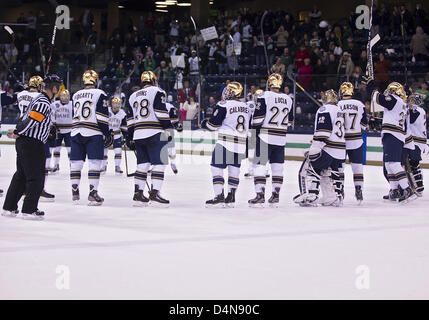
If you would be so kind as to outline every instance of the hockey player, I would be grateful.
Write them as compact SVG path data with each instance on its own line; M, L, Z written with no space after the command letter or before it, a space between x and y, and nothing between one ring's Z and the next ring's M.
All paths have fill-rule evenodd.
M54 156L54 166L52 170L54 173L59 171L59 163L60 161L61 147L64 140L65 145L68 155L70 161L71 141L72 120L73 112L73 107L72 103L70 99L70 93L67 89L63 89L59 95L60 99L52 104L53 114L53 121L58 131L57 138L55 143Z
M254 161L253 162L255 155L255 148L256 137L251 135L251 131L249 131L247 144L248 142L247 157L247 171L244 176L247 178L251 178L254 174L254 169L256 165ZM246 102L246 103L249 107L251 111L251 113L252 117L255 110L255 104L256 106L258 96L264 92L263 90L259 89L258 89L252 94L247 94L254 99ZM268 167L266 165L265 173L266 179L267 177L268 179L269 175Z
M424 103L424 95L417 93L412 93L408 99L408 105L410 110L409 123L410 131L416 148L408 153L408 160L410 168L410 175L415 187L415 192L418 197L421 197L424 189L422 171L420 167L421 155L427 146L426 117L426 113L422 106Z
M258 96L257 103L252 121L252 127L257 129L256 133L255 172L254 180L256 197L248 201L250 206L261 207L265 202L265 188L266 182L265 167L268 162L270 163L272 175L272 195L267 202L272 206L277 206L279 202L279 195L283 179L283 171L287 130L292 118L290 113L293 107L291 98L287 95L279 92L284 80L280 74L274 73L268 77L268 83L269 91L266 91Z
M380 94L377 90L373 92L372 98L373 102L384 107L382 127L383 161L386 168L390 186L389 199L395 201L401 202L411 200L416 197L409 185L406 173L401 165L402 151L405 143L406 131L407 104L406 106L407 97L403 86L397 82L392 82L387 87L384 94Z
M28 107L33 99L39 95L42 89L43 83L43 79L39 76L33 76L29 79L28 86L28 90L24 90L18 93L17 96L18 106L21 118L25 115ZM50 146L53 142L51 137L45 144L45 154L46 158L45 165L45 178L44 183L46 187L47 180L49 172L51 169L50 164L52 155L50 151ZM55 196L47 192L44 188L40 196L40 202L52 202L55 200Z
M81 173L86 157L88 157L88 172L89 188L88 205L102 205L104 199L98 195L98 188L103 157L104 143L111 144L112 137L109 131L108 122L108 116L107 97L104 91L97 89L98 75L94 70L88 70L83 73L82 79L84 84L84 88L76 92L73 96L73 122L71 136L71 168L70 175L72 187L72 198L74 202L80 200L79 185L80 185Z
M361 101L352 98L354 91L353 83L345 82L340 85L340 96L341 100L338 102L338 106L344 114L345 118L345 129L346 151L353 173L353 177L355 188L355 196L359 204L363 199L362 191L364 178L363 175L363 146L362 131L366 130L367 126L367 118L365 106ZM339 169L343 178L344 175L344 167Z
M338 100L337 95L333 90L327 90L322 96L323 105L317 110L315 121L315 130L312 143L305 160L300 170L300 195L294 197L294 201L302 206L316 206L320 204L327 206L342 206L342 195L343 187L339 171L345 161L346 149L344 114L337 105ZM323 198L319 198L320 188L322 189Z
M109 117L109 129L113 137L113 146L115 157L115 174L122 174L123 172L121 168L122 152L122 146L123 136L126 137L127 127L127 120L126 113L121 107L122 103L120 98L115 96L110 100ZM106 172L107 168L108 147L111 147L106 145L105 144L104 153L103 167L102 171Z
M128 134L127 135L127 146L131 149L136 151L137 163L137 168L134 179L135 183L133 202L136 206L146 206L149 201L154 205L169 206L169 200L164 199L160 193L163 184L165 167L168 164L167 137L163 130L172 128L172 124L165 103L166 101L165 92L157 86L157 79L154 73L150 71L146 71L141 74L141 80L143 88L133 93L128 100L129 106L127 117ZM146 183L148 170L152 164L153 167L151 173L152 187L149 191L149 198L146 198L143 193Z
M211 117L203 120L200 127L213 131L218 130L218 140L212 153L211 168L213 178L214 198L205 202L207 207L234 207L235 203L235 193L239 183L239 179L241 162L245 157L246 147L246 140L250 124L251 108L244 102L238 101L243 91L242 85L238 82L230 82L225 88L222 93L222 101L217 104ZM228 193L226 199L224 196L224 170L228 168Z
M5 106L10 105L15 103L17 99L17 97L15 94L12 96L7 93L8 92L2 91L0 88L0 139L2 135L1 128L2 110L3 106ZM0 197L3 195L3 191L4 190L0 189ZM1 149L0 151L0 158L1 156Z
M183 127L181 123L179 121L177 110L171 103L167 102L166 103L166 107L169 114L170 119L173 125L176 129L179 132L183 131ZM174 136L173 137L172 135L171 140L168 144L168 155L170 163L171 168L174 174L178 173L177 167L175 162L176 156L176 151L175 147ZM166 94L165 91L164 94Z

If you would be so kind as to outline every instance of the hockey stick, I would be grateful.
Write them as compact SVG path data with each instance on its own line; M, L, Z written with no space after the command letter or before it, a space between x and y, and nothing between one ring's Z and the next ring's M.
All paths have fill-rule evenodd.
M267 51L266 47L264 34L263 29L264 20L266 16L268 13L268 11L265 11L262 16L261 19L261 36L264 48L265 59L266 63L267 71L267 76L271 75L270 74L268 62L268 58Z
M295 79L292 75L291 71L289 69L287 72L287 77L305 94L319 107L321 107L322 106L319 101L318 101L305 90Z
M402 12L401 14L401 29L402 41L403 55L404 73L404 77L405 87L407 84L408 77L407 72L407 61L406 54L405 39L404 22L404 18Z
M52 37L51 42L50 52L46 68L45 75L47 75L49 74L49 70L52 59L53 52L55 40L56 32L57 28L56 23L56 19L55 21L54 28Z
M40 54L42 66L43 71L44 75L45 76L46 76L46 72L45 57L43 53L42 44L41 42L42 38L38 38L38 43Z
M201 122L201 100L202 90L201 75L200 64L199 47L197 33L197 26L195 21L193 17L191 15L190 17L191 21L192 21L195 33L196 41L197 64L198 70L198 81L199 85L198 104L198 115L197 120L199 125Z
M370 22L368 34L367 53L367 62L366 77L366 81L374 80L374 73L373 64L372 47L380 40L380 36L377 34L372 38L371 39L372 20L373 0L371 1L370 16Z
M134 173L129 173L128 166L127 152L127 148L126 145L123 149L125 154L125 161L126 173L127 177L132 177L136 174Z
M5 67L8 72L18 81L20 80L16 77L16 76L10 69L9 65L9 61L6 63L2 58L2 63ZM13 44L15 39L15 35L13 31L9 26L5 25L4 28L11 36L12 38L11 44Z

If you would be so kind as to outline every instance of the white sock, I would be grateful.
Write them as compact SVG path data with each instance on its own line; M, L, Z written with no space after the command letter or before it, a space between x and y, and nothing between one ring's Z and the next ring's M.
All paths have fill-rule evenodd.
M215 197L216 196L220 194L221 194L224 189L224 184L223 169L212 166L211 165L212 178Z

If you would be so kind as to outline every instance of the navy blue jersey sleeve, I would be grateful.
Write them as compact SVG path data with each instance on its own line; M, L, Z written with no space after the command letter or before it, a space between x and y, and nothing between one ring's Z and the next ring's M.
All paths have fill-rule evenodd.
M254 127L260 127L263 123L265 118L266 112L267 107L266 106L265 100L262 96L262 98L258 98L257 101L251 124L253 128Z
M213 113L208 121L206 125L208 129L213 131L218 129L222 124L226 116L226 108L222 106L221 107L221 102L219 105L218 103L214 109Z
M134 117L133 110L131 106L128 101L128 106L126 111L127 115L126 116L127 134L127 139L132 140L133 140L134 130L135 122Z
M389 110L392 110L394 107L397 101L397 99L392 95L388 95L386 96L383 94L378 93L376 97L376 100L378 104Z
M96 117L98 125L98 126L104 135L108 135L109 133L109 128L108 121L109 117L107 103L107 97L105 94L101 94L98 100L96 107Z
M414 110L410 112L410 122L411 124L415 123L415 122L418 118L420 114L419 111L415 110Z
M179 120L177 110L175 107L172 107L169 112L169 116L172 122L178 122Z
M361 127L366 129L368 125L368 119L366 109L365 107L363 110L363 113L361 121Z
M17 100L17 95L15 94L12 96L9 95L5 92L1 94L0 103L1 106L4 106L14 104Z
M155 114L160 123L163 128L163 129L167 129L172 128L172 126L168 111L166 107L165 100L165 93L161 91L160 91L156 93L154 100L154 104L153 106Z

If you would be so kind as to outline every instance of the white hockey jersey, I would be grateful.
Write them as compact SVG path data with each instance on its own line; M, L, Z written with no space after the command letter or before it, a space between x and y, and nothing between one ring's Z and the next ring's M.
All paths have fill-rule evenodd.
M415 149L415 145L414 143L410 125L410 117L408 109L407 112L405 124L405 133L406 131L405 137L405 141L404 148L411 149L409 150L413 150Z
M73 107L73 122L71 135L74 136L80 134L86 137L90 136L108 134L108 111L107 96L103 90L92 88L84 89L78 91L74 94L72 99Z
M344 99L339 101L337 105L341 110L344 114L345 118L345 130L346 150L352 150L360 148L363 143L362 135L362 131L366 130L367 126L367 119L366 115L365 106L361 101L354 99Z
M109 130L113 130L113 135L115 140L121 138L122 136L122 132L126 132L127 130L126 114L124 110L120 109L116 114L109 108Z
M39 92L31 92L27 90L24 90L18 93L17 92L17 96L18 106L20 114L20 118L24 117L23 116L26 112L28 107L32 100L40 94Z
M346 156L345 127L344 119L345 115L337 105L329 104L325 104L317 110L315 121L315 130L313 139L317 141L321 141L325 143L323 150L336 159L344 160Z
M147 138L164 131L163 130L171 127L171 121L166 106L166 100L165 93L161 88L154 86L147 86L135 92L129 97L129 111L127 115L127 124L129 131L133 133L133 140L134 140Z
M53 122L61 134L70 133L72 129L73 117L73 104L71 100L66 104L64 104L60 101L56 101L51 104L53 118Z
M222 101L217 104L212 115L207 123L207 128L210 130L218 130L218 140L217 142L231 152L238 153L246 153L246 141L250 124L251 110L245 102L234 100L225 100L227 101Z
M292 99L287 94L270 91L266 91L258 96L257 102L252 121L252 126L259 127L261 128L259 135L260 139L269 144L282 146L286 146L286 133L292 119L291 113L293 106Z
M384 107L383 117L382 124L382 130L381 134L382 136L387 133L391 134L401 141L405 143L405 139L406 129L405 125L407 113L407 107L405 102L398 96L394 94L385 95L380 93L376 91L373 95L372 99L376 103Z
M426 118L426 114L425 110L421 107L417 106L415 109L410 111L410 129L415 145L419 147L423 151L426 147L427 139Z

